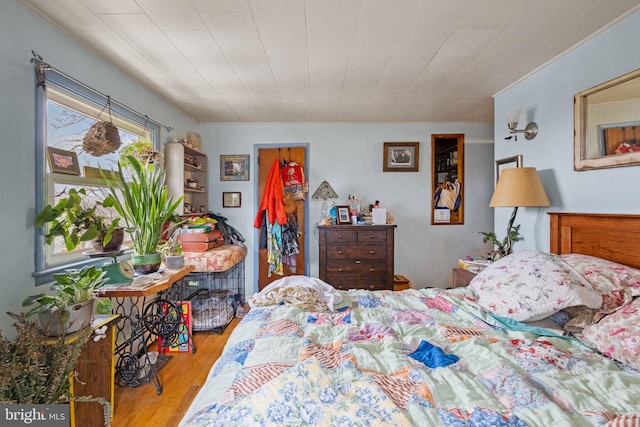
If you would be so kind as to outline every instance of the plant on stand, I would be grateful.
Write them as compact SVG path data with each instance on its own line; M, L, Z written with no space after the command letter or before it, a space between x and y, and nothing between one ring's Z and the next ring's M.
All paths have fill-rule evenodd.
M72 252L84 241L92 241L94 249L98 252L105 252L120 251L124 238L124 230L119 224L120 217L111 220L99 214L97 210L99 202L90 207L85 206L83 199L86 195L86 190L82 188L77 190L72 187L68 192L68 196L60 199L55 206L47 205L36 217L34 223L35 227L41 227L47 224L51 225L45 237L47 245L51 245L58 236L63 237L67 251Z
M513 242L521 241L524 237L519 233L520 225L516 225L509 228L508 234L501 240L499 240L495 232L480 232L483 236L483 243L491 242L496 250L491 254L490 259L494 261L511 253L512 245Z
M27 297L22 303L24 307L34 305L25 315L27 317L38 314L41 325L45 328L50 336L56 336L74 332L85 326L90 325L95 301L100 288L106 283L105 272L95 266L85 266L79 269L70 269L62 273L53 275L54 282L50 287L52 294L43 293ZM110 298L97 301L96 310L99 314L110 314L113 308Z
M102 203L106 207L114 207L126 224L126 231L130 233L133 243L134 253L131 258L131 262L137 274L147 274L155 272L159 269L161 261L161 255L157 248L162 234L164 224L172 218L175 210L182 204L182 196L175 200L168 195L168 190L165 184L166 173L158 163L143 162L132 156L128 156L127 160L132 172L130 180L125 177L122 163L119 161L118 170L113 181L103 176L109 188L109 194Z

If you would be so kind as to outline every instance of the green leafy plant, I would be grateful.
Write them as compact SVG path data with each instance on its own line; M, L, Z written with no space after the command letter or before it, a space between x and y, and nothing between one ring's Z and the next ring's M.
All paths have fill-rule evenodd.
M183 255L183 250L181 241L177 239L171 238L162 243L158 247L159 252L164 256L178 256Z
M47 205L36 217L34 223L35 227L41 227L48 223L52 224L47 234L45 234L46 244L51 245L57 236L63 236L67 251L71 252L77 248L81 242L94 240L102 236L102 243L104 247L110 243L116 230L120 228L119 223L120 218L108 219L96 212L99 203L90 207L84 206L83 199L87 191L83 188L77 190L73 188L68 191L68 196L60 199L55 206Z
M483 243L491 242L496 249L496 251L501 257L507 255L511 253L511 244L514 242L521 241L524 237L519 233L520 225L515 226L511 227L507 235L500 241L495 233L496 232L480 232L483 236Z
M133 171L130 180L126 179L123 169L123 165L119 162L115 180L110 180L103 176L107 183L110 193L103 202L104 207L114 207L126 224L126 230L131 235L135 253L139 255L158 253L157 247L162 234L163 225L172 217L174 212L182 202L182 196L175 200L169 196L165 181L166 176L165 172L157 163L143 162L132 156L128 156L127 159Z
M70 314L67 308L72 305L81 303L89 300L97 296L97 292L108 280L103 276L107 273L93 265L91 266L85 266L79 269L69 269L63 273L53 274L54 283L49 287L53 291L52 295L43 293L27 297L22 303L23 307L34 305L25 315L27 317L40 313L50 312L56 314L63 323L68 320ZM107 314L111 313L113 307L110 299L104 299L99 301L96 307L96 311L100 314Z

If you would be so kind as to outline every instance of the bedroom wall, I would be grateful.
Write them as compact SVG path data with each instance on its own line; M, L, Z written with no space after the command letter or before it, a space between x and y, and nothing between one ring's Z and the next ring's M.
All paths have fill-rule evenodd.
M29 62L32 56L31 49L41 55L45 61L69 75L164 124L174 128L173 135L178 135L194 128L195 124L191 119L169 105L98 57L81 45L53 27L24 7L12 0L0 2L0 94L0 128L2 132L0 143L3 154L0 158L0 237L0 272L2 276L0 280L0 330L9 336L14 331L6 311L20 312L23 298L36 292L31 274L34 268L34 230L33 225L35 197L35 184L34 161L35 151L34 138L35 114L34 109L35 89L33 65ZM166 140L170 136L163 132L162 139Z
M492 230L493 212L488 206L493 189L493 138L491 125L439 124L200 124L198 129L202 137L203 148L209 156L210 176L209 196L210 208L226 217L248 239L249 253L246 263L246 281L247 295L254 292L256 234L252 226L258 204L256 197L256 144L309 144L306 177L309 182L309 224L316 224L321 218L321 201L311 200L310 196L324 178L332 185L340 197L335 203L344 205L349 194L357 194L362 204L367 205L378 199L394 217L398 226L395 232L395 272L410 277L415 287L435 286L446 287L451 283L451 268L456 266L459 258L470 253L485 253L487 248L478 232ZM431 133L465 133L465 225L431 226ZM420 141L419 173L382 172L383 142ZM219 181L219 154L251 154L250 181ZM310 276L318 277L318 242L311 227L308 235ZM242 208L222 208L222 191L240 191L242 195Z
M495 97L495 160L519 154L523 154L525 166L532 166L538 169L552 206L548 208L520 208L516 222L523 225L521 229L525 237L525 241L516 243L515 250L532 249L549 250L549 220L546 211L622 213L640 214L640 166L625 167L578 172L573 170L573 97L575 93L589 88L640 67L640 12L636 12L528 77ZM519 128L523 128L528 121L536 121L539 127L539 134L534 140L528 141L520 137L517 142L503 140L507 134L506 117L512 109L522 109ZM495 214L495 230L502 230L506 226L511 209L497 208Z

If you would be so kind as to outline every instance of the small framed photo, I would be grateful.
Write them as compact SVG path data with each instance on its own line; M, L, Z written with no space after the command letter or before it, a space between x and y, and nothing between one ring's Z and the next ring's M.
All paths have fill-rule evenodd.
M419 164L419 142L384 142L383 165L383 171L386 172L390 171L401 172L417 172Z
M241 192L223 192L223 207L228 208L237 208L241 207Z
M504 169L519 167L522 167L523 163L523 155L517 155L511 157L500 159L495 161L495 172L496 184L501 174Z
M337 214L337 223L338 225L347 224L351 224L350 212L349 207L349 206L344 205L346 206L336 206Z
M68 151L52 147L47 147L49 165L52 173L60 173L79 176L80 172L79 165L76 152Z
M220 155L220 181L249 181L249 155Z

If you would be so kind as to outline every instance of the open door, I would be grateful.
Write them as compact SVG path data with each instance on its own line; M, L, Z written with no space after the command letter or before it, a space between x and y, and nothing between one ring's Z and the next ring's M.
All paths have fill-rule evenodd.
M305 200L288 200L286 208L289 224L297 228L297 239L299 252L283 265L283 275L273 274L269 277L269 264L267 260L267 248L260 248L258 258L258 289L261 290L270 283L285 276L305 274L306 257L305 259L305 220L305 203L309 195L305 193ZM305 165L305 147L287 147L259 149L258 154L258 179L259 191L258 204L262 200L267 182L270 168L275 160L279 160L281 164L297 163L304 171Z

